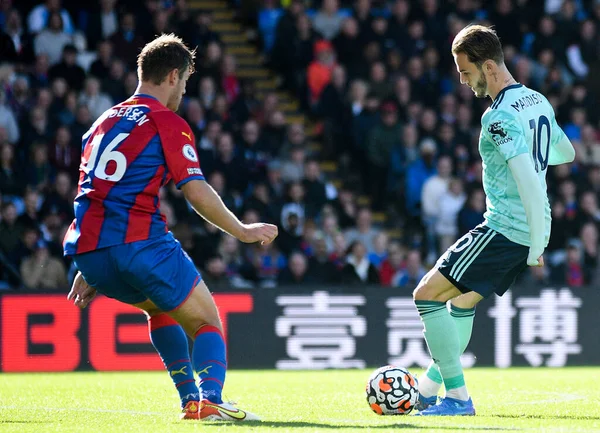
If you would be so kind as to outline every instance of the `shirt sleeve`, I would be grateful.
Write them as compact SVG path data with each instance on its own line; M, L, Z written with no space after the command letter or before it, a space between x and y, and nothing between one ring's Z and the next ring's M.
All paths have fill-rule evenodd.
M557 165L572 162L575 156L575 150L569 139L553 117L551 121L551 129L552 133L551 140L551 147L549 153L549 165Z
M510 114L504 111L498 110L490 110L482 117L482 133L490 142L494 143L496 149L506 161L518 155L525 153L529 153L529 148L526 142L524 132L516 119Z
M197 150L195 144L195 138L188 124L181 118L175 114L166 112L158 114L155 118L168 170L178 189L191 180L205 180L204 176L200 167Z

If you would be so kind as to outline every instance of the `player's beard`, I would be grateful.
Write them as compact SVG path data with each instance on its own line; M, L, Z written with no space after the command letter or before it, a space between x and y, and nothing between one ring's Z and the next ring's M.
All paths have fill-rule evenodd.
M486 98L487 96L487 81L485 76L481 70L480 73L480 78L472 88L472 89L474 93L477 98Z

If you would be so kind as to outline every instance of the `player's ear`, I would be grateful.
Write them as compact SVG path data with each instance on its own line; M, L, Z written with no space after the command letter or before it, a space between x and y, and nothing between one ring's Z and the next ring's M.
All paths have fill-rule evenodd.
M179 71L178 69L174 69L170 71L167 77L168 83L171 85L175 85L177 82L179 78Z
M486 75L488 75L495 71L494 70L496 65L494 61L492 60L488 60L484 62L482 66L482 69Z

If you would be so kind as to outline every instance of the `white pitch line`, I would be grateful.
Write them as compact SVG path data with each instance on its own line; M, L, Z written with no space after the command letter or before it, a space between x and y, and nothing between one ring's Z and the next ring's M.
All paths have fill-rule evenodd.
M36 410L43 409L41 410L56 411L62 411L85 412L108 413L119 413L141 415L167 415L170 413L164 412L136 411L126 410L103 409L91 408L67 408L47 407L42 405L37 407L36 406ZM2 405L0 409L22 409L24 406L12 405Z
M558 392L548 392L543 395L552 395L556 397L552 399L536 400L532 401L520 402L517 404L530 404L528 405L535 404L560 403L568 401L584 400L586 397L581 395L573 394L566 394Z

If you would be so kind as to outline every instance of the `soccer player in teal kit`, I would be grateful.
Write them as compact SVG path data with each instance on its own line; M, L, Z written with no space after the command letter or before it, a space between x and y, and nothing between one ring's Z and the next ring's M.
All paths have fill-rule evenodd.
M184 419L241 421L259 419L254 415L221 400L227 365L226 351L220 319L213 299L194 264L168 229L160 210L159 190L172 179L195 210L208 221L243 242L271 243L277 235L277 227L270 224L242 224L227 208L204 178L197 155L194 136L188 124L176 114L194 64L194 54L175 35L162 35L146 45L138 56L138 89L130 98L106 111L82 138L82 152L78 193L75 199L75 219L65 236L64 250L73 260L79 270L68 298L84 308L93 297L96 291L145 311L148 317L151 341L162 359L180 396ZM195 340L190 360L187 336ZM194 372L200 380L196 386Z
M518 274L528 266L543 266L542 255L549 239L551 218L545 178L548 166L572 162L576 151L556 122L553 108L543 95L516 82L505 65L501 43L493 29L473 24L459 32L453 41L452 51L462 84L468 85L479 98L490 97L493 102L483 115L479 147L483 165L483 185L487 197L484 223L463 236L441 256L436 265L419 283L413 294L415 303L424 325L424 335L433 360L426 373L419 380L420 397L417 407L421 416L475 415L475 409L466 387L460 357L470 340L476 303L496 293L500 297L509 289ZM437 395L443 381L447 395L437 404ZM446 304L450 299L450 312Z

